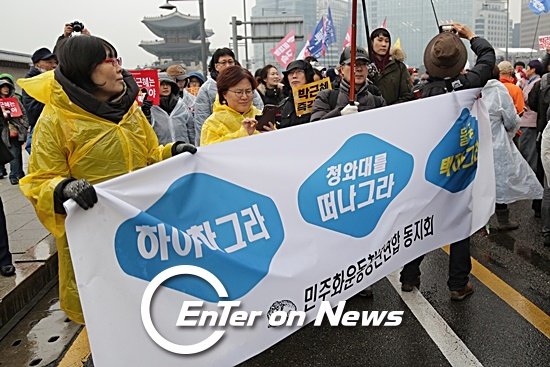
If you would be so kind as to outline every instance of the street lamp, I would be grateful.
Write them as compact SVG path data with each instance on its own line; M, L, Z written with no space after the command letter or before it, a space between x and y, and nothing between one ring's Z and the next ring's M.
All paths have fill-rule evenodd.
M201 43L201 59L203 71L204 76L207 77L207 58L208 52L206 44L205 20L204 15L204 7L203 0L198 0L199 4L200 31ZM170 10L176 9L176 6L169 3L172 1L194 1L192 0L166 0L166 3L158 7L161 9Z

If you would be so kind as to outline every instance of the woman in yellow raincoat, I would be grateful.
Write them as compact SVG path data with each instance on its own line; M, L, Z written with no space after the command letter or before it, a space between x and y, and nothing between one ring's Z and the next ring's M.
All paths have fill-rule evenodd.
M59 65L56 69L32 78L18 80L19 85L32 97L45 105L34 131L33 148L29 163L28 175L19 181L23 193L32 203L41 222L56 237L59 260L59 290L61 307L74 322L84 323L84 321L64 226L65 218L64 201L71 199L86 210L98 201L93 185L138 169L186 151L195 153L196 147L180 142L161 147L153 130L135 101L139 89L131 74L121 68L121 60L113 46L103 39L91 36L70 37L60 48Z
M207 119L202 128L200 142L201 147L211 144L252 135L257 133L255 116L263 113L252 104L255 91L257 84L254 78L249 71L239 66L232 66L223 70L217 78L218 97L213 106L213 112ZM264 131L270 131L275 129L274 125L270 123L264 127Z

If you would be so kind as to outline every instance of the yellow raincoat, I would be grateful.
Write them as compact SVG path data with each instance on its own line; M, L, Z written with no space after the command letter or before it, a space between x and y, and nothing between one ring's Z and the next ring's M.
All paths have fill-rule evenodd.
M85 111L71 101L51 71L29 79L19 79L18 83L31 97L46 105L34 129L32 150L27 175L20 180L20 188L23 193L33 204L39 220L55 236L58 251L59 271L59 290L61 307L72 321L84 323L78 292L65 231L65 216L54 212L54 190L58 183L67 178L86 179L93 185L146 166L171 156L171 145L160 146L153 130L135 102L118 124L112 122Z
M244 137L249 135L245 128L242 125L242 121L246 118L255 118L256 115L260 115L262 112L252 105L249 111L244 114L239 113L227 105L218 103L217 96L213 108L213 112L207 119L202 127L200 141L200 145L204 146L233 139ZM254 134L258 134L259 132L255 130Z

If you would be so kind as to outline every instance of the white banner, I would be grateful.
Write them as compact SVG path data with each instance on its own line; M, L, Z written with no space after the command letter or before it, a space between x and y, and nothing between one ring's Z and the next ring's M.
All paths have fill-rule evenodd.
M234 365L256 355L300 327L268 327L268 316L276 311L307 311L307 323L315 318L324 300L336 305L423 253L466 237L485 225L494 209L495 187L490 127L486 111L475 89L401 104L200 148L195 155L182 155L96 186L99 200L92 210L82 211L73 203L68 204L67 232L95 363L99 367L127 365L146 366ZM200 318L181 312L184 301L204 301L204 310L222 310L217 303L225 287L229 296L224 301L242 301L238 311L258 312L250 327L228 326L200 327L184 326ZM163 283L158 274L168 279L182 269L177 265L193 265L211 272L221 283L214 282L216 288L193 276L177 276ZM199 354L182 354L198 346L215 345Z

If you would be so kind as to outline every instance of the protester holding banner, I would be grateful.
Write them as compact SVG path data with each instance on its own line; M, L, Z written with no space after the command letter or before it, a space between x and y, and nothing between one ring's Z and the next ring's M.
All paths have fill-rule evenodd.
M187 143L193 143L195 131L194 128L194 119L191 110L194 101L191 95L184 94L183 98L179 97L179 88L175 80L166 73L159 73L160 91L160 102L159 106L153 105L150 110L150 122L158 138L160 144L166 144L181 141Z
M202 127L207 118L212 114L214 102L218 93L216 82L218 75L224 70L231 66L236 65L235 55L231 49L227 48L219 48L213 54L208 67L211 77L201 87L195 101L195 143L199 145L201 138L201 133ZM258 92L254 90L254 97L253 102L254 106L260 110L262 110L264 105Z
M530 200L542 198L543 190L534 172L522 156L512 140L518 130L520 119L515 110L512 99L504 85L498 80L499 72L496 67L494 79L488 81L482 92L482 99L487 108L491 124L493 147L493 155L495 171L496 193L496 203L495 212L498 225L496 229L500 231L517 229L519 226L517 222L510 221L508 204L521 200Z
M36 126L35 139L41 143L34 145L29 164L29 174L19 181L21 190L34 206L40 221L56 238L59 261L59 291L61 307L72 321L84 322L65 231L65 211L63 203L72 198L81 208L88 209L98 201L93 185L138 169L186 151L194 153L197 148L181 142L160 146L154 132L135 100L139 89L132 75L121 67L121 61L115 49L109 42L97 37L84 35L69 38L60 49L58 68L35 77L17 81L31 97L46 105Z
M311 115L310 113L305 113L297 116L294 98L292 91L293 86L295 88L303 86L314 81L314 73L313 68L310 63L304 60L295 60L288 65L286 70L283 74L283 84L290 95L283 101L281 109L281 120L279 128L285 128L299 125L309 123Z
M14 159L10 161L10 167L9 180L12 185L17 185L19 181L25 174L23 170L22 146L26 143L29 126L26 116L20 105L21 115L17 116L13 114L10 110L2 106L2 110L3 116L8 126L7 137L4 142L9 149L14 158ZM13 77L9 74L0 74L0 99L15 97L15 89ZM16 98L17 104L21 105L19 98ZM4 139L4 134L1 135Z
M430 40L424 52L424 64L429 75L428 83L422 86L420 93L423 98L444 94L455 90L459 90L483 87L493 76L493 72L496 62L495 51L488 41L476 35L466 26L455 22L452 26L452 32L442 32ZM447 282L450 292L450 300L461 301L474 292L473 286L469 281L469 275L472 266L470 255L470 237L469 237L450 245L449 277ZM402 291L409 292L420 285L420 266L423 256L422 256L405 265L400 276L401 286ZM469 40L472 50L477 57L476 65L466 73L462 73L467 61L467 51L460 37Z
M255 116L259 115L263 112L259 110L253 105L253 97L256 86L256 81L249 71L239 66L231 66L220 73L217 80L218 95L219 101L214 102L214 111L210 117L204 123L200 140L203 146L243 137L259 133L256 129L257 122ZM270 123L264 130L274 130L274 125Z
M261 69L259 77L260 82L257 88L259 92L263 102L266 105L279 105L284 98L283 90L280 77L279 70L274 66L270 64Z
M57 66L57 58L48 48L40 48L34 52L31 58L33 65L25 76L25 78L30 78L39 75L44 72L52 70ZM26 111L28 120L31 128L29 132L25 149L26 149L29 154L31 153L31 146L34 127L44 107L44 105L28 95L23 88L22 94L23 98L22 97L23 106Z
M391 42L391 36L387 29L383 28L377 28L371 33L370 38L372 42L373 51L373 55L370 55L379 72L372 81L379 88L381 93L385 100L387 105L408 101L413 99L409 80L410 76L404 63L396 58L391 56L390 52Z
M340 74L342 77L340 84L339 90L324 90L319 93L313 105L313 109L311 121L315 121L367 110L380 107L387 105L378 89L374 85L370 83L367 77L369 60L367 51L361 47L357 47L356 55L355 74L355 96L356 100L355 105L349 105L349 98L351 67L351 48L347 47L342 53L340 57Z

